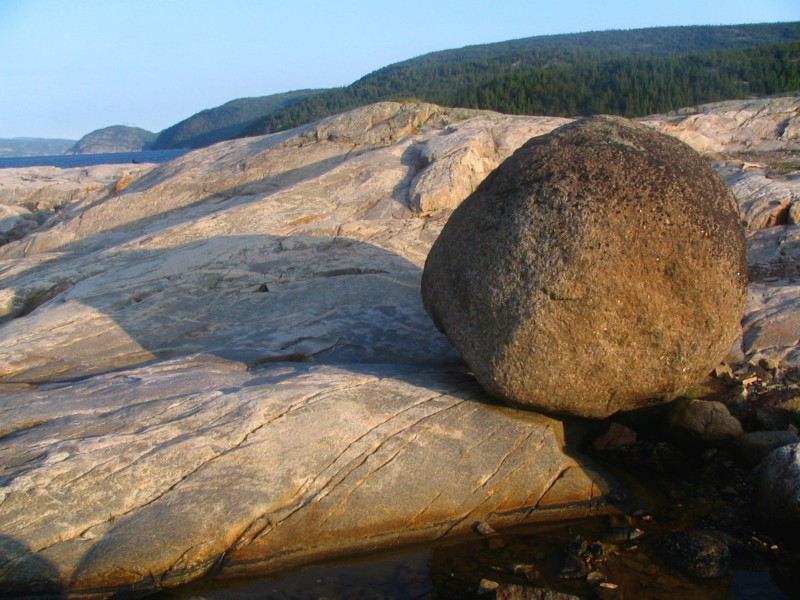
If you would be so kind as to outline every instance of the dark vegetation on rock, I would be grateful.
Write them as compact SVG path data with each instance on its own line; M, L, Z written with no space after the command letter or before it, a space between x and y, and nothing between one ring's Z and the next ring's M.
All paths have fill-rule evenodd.
M636 117L718 100L779 93L800 88L800 22L750 25L669 27L542 36L435 52L386 66L343 88L301 90L259 97L238 99L196 114L162 131L153 145L153 149L200 148L223 140L281 131L362 106L386 100L411 99L448 106L483 109L512 114L582 116L600 113Z
M64 154L89 154L123 152L135 152L149 149L156 138L156 134L140 128L117 125L96 130L84 136L71 148Z
M454 212L428 255L422 280L423 303L436 324L458 348L484 388L496 398L535 409L597 418L676 398L700 380L726 354L738 331L746 293L745 244L734 196L698 153L675 139L619 117L595 117L568 124L547 135L532 139L502 164Z

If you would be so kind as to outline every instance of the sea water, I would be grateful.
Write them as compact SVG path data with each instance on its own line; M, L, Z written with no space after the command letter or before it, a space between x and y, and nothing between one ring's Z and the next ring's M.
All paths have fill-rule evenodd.
M40 166L52 166L60 168L69 168L108 164L165 163L190 151L186 149L172 149L170 150L155 150L130 152L66 155L58 155L48 156L0 158L0 168L22 168Z

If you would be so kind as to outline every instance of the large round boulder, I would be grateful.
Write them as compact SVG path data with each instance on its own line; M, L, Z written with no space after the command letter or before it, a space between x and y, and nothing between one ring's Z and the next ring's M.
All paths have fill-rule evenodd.
M488 393L513 404L551 412L597 417L674 399L692 387L726 354L737 335L745 300L747 273L744 237L734 196L701 156L682 142L622 118L601 116L579 120L529 141L499 167L453 213L427 258L421 284L425 309L460 352Z

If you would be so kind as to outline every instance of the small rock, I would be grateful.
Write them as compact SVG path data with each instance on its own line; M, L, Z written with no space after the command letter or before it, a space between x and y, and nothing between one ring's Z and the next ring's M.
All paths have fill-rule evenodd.
M542 574L533 564L518 564L513 566L512 570L514 574L523 576L528 582L540 584L545 580Z
M599 436L594 440L593 445L596 450L602 450L619 447L628 446L636 443L637 439L637 433L629 428L618 423L611 423L608 430L603 434Z
M480 580L477 592L479 594L487 594L495 592L501 585L497 582L490 580L484 578Z
M601 582L594 590L594 597L600 600L620 600L623 598L622 589L619 585L609 582Z
M746 433L739 437L734 443L733 448L737 456L745 465L754 466L761 462L768 455L777 448L800 441L797 435L789 431L759 431Z
M717 578L725 576L729 570L731 558L727 544L711 534L698 531L683 531L666 534L661 541L660 552L666 562L689 576L700 578Z
M678 401L675 405L669 417L669 422L673 427L687 432L697 439L708 442L722 442L734 439L743 433L741 423L731 415L727 407L722 402L690 399Z
M603 538L605 542L616 544L624 543L636 540L641 538L646 534L643 530L633 527L629 528L619 528L610 530Z
M483 521L479 521L473 524L473 530L478 534L487 536L496 533L496 530L487 523Z
M598 571L592 571L587 575L586 580L589 585L593 586L597 586L602 583L606 581L606 577L602 572Z

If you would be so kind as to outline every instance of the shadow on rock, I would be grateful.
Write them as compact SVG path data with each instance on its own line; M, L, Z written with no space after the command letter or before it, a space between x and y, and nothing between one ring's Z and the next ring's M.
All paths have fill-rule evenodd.
M37 305L23 317L7 322L0 330L0 339L8 366L2 378L10 382L64 381L156 361L204 352L254 368L275 362L358 363L389 363L440 366L461 365L460 356L426 315L419 295L420 268L403 257L372 244L341 237L259 235L216 237L168 248L103 254L88 256L98 274L79 281ZM80 270L84 263L67 261L50 267L69 277L70 269ZM20 290L30 290L44 276L40 269L27 281L17 282Z
M3 598L35 598L39 600L54 600L67 597L63 592L61 580L56 568L38 553L32 553L26 545L8 536L0 535L0 576L3 582L3 588L0 594Z

